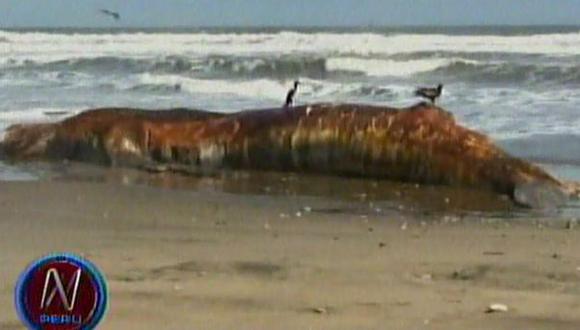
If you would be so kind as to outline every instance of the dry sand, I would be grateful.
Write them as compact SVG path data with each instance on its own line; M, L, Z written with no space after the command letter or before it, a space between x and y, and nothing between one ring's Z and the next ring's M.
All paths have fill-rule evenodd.
M18 275L32 259L56 251L74 252L87 257L101 268L108 280L111 295L110 308L100 329L492 329L580 329L580 229L566 230L561 223L543 227L525 219L515 221L494 219L482 221L475 218L454 222L455 217L399 212L374 213L362 211L359 204L318 197L244 194L232 194L201 189L171 189L106 182L48 181L36 182L0 182L0 329L22 329L13 308L13 288ZM509 307L509 312L485 314L490 303L503 303Z

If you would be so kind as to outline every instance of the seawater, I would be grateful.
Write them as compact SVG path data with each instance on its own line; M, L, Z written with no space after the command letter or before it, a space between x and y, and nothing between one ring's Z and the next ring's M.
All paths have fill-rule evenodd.
M567 178L580 179L580 171L574 169L580 160L580 27L553 27L458 27L314 29L310 28L138 29L22 29L0 30L0 132L12 123L58 120L92 107L123 106L150 108L189 107L228 112L250 108L281 106L287 90L295 79L303 81L296 102L358 102L404 106L418 102L412 93L416 86L446 84L440 105L453 113L462 124L488 134L512 153L548 165L552 171ZM13 169L4 167L0 174L15 174Z

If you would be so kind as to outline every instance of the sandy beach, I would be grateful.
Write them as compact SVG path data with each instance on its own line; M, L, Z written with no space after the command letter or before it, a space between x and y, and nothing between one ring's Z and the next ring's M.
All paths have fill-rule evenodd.
M391 1L387 0L261 1L74 1L0 0L0 330L25 329L14 306L14 290L20 275L33 261L52 253L75 253L94 263L105 275L110 295L108 310L97 330L580 330L580 23L580 1ZM93 308L103 295L76 289L89 286L88 273L65 264L59 273L52 268L23 284L33 292L44 283L42 295L21 299L39 322L92 322L102 310ZM58 292L61 304L51 306Z
M0 182L0 329L23 329L13 308L13 292L16 279L25 266L37 257L56 251L74 252L88 258L102 269L110 285L110 308L99 329L577 329L580 322L580 254L580 229L567 228L566 220L554 221L531 214L512 218L477 212L466 213L437 210L430 212L411 210L403 203L395 207L366 200L353 201L330 194L274 193L277 188L269 185L262 194L247 188L215 190L199 183L195 188L175 184L179 179L168 177L154 179L165 184L135 184L134 177L114 174L115 179L44 179L36 182ZM502 313L485 313L491 303L505 304L510 310ZM312 184L321 187L313 177Z

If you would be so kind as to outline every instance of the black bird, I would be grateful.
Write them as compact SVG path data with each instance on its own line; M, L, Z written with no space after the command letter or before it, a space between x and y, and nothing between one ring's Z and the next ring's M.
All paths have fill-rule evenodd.
M421 97L429 99L431 103L435 104L436 99L440 97L443 89L443 85L439 84L436 88L419 88L415 91L415 95Z
M294 97L297 91L299 83L298 79L297 81L294 82L294 87L289 90L286 97L285 105L283 106L288 107L289 107L293 106L294 102Z
M105 15L107 15L115 19L115 20L119 20L121 17L119 13L118 12L114 12L106 9L101 9L100 12Z

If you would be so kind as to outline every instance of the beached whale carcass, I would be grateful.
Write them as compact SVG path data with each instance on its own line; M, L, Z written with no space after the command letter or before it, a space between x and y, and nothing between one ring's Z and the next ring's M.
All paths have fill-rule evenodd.
M88 111L54 124L18 125L9 128L2 145L5 154L11 159L65 159L141 167L155 167L179 171L210 171L218 169L256 169L322 173L419 183L468 186L492 190L510 196L521 203L531 204L528 190L563 191L567 189L563 184L540 168L530 163L510 156L481 134L457 124L452 115L438 107L422 103L412 107L400 109L356 104L315 104L289 108L256 110L225 114L194 110L149 111L130 109L100 109Z

